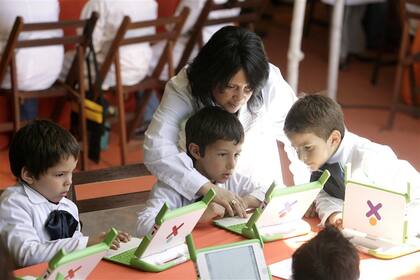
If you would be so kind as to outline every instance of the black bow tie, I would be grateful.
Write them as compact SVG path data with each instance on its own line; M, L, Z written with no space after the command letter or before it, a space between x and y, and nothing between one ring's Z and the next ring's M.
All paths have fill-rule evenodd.
M45 227L47 231L50 236L51 240L55 240L60 239L72 237L78 226L78 222L69 212L62 210L53 210L49 215L45 223Z
M326 163L321 167L319 171L312 172L310 180L311 182L319 179L321 175L324 170L328 170L331 175L325 184L323 188L325 192L334 197L344 200L345 194L344 172L339 163L334 163L330 164Z

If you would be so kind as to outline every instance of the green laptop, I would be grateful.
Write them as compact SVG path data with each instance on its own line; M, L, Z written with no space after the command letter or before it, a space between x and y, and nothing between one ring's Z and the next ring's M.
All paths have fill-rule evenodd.
M185 242L185 237L191 233L210 202L215 197L215 192L211 189L207 193L202 200L194 203L171 211L165 203L160 210L155 220L155 224L150 232L142 239L134 238L126 244L122 243L120 249L115 251L109 251L105 259L120 264L146 271L154 272L158 272L162 271L189 260L188 248Z
M248 238L257 238L254 228L258 228L260 234L263 241L266 242L307 234L310 230L310 225L302 219L306 211L323 187L330 175L327 169L317 181L290 187L278 187L273 183L267 191L265 198L260 207L255 210L253 214L246 218L231 217L219 219L214 221L215 225Z

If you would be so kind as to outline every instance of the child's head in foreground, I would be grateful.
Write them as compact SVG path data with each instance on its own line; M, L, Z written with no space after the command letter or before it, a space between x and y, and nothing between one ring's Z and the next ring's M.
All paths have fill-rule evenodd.
M66 130L53 122L46 120L35 120L21 128L14 136L11 142L9 152L9 160L11 171L18 180L23 182L38 192L51 202L58 203L67 193L70 187L72 180L72 173L76 166L80 149L79 145L75 138Z
M8 251L1 238L0 237L0 279L5 280L14 279L12 271L13 271L13 266L10 255Z
M345 133L345 129L343 113L339 105L333 100L328 97L317 95L307 95L297 100L291 108L286 117L284 130L292 145L296 150L300 159L314 171L319 169L335 152L338 148Z
M295 251L292 257L292 271L294 280L355 280L359 279L359 257L356 248L342 234L339 230L331 226L327 226L324 230L320 231L315 237L303 245Z
M189 155L193 160L195 168L210 180L216 183L223 183L227 181L234 171L241 149L244 138L244 131L242 125L235 115L228 112L219 107L211 106L200 110L188 119L185 129L186 139L186 147Z

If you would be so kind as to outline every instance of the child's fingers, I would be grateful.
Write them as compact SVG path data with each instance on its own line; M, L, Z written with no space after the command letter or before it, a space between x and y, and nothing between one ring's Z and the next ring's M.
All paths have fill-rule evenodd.
M127 242L131 239L131 237L128 233L124 232L119 232L118 238L120 240L118 241Z

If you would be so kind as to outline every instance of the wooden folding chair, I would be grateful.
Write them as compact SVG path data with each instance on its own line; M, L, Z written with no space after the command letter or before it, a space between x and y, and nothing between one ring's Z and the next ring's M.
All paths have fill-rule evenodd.
M205 26L209 26L221 24L235 23L240 24L244 24L253 31L254 29L254 23L259 20L268 0L229 0L225 3L221 4L217 4L212 0L207 0L202 10L195 23L181 57L175 72L177 73L187 64L193 50L197 43L200 49L203 45L202 31ZM227 10L234 8L240 8L241 12L240 15L214 19L209 18L209 14L214 11Z
M405 112L417 117L420 117L420 103L419 91L420 89L416 82L414 65L420 62L420 52L413 53L411 50L411 40L409 32L409 20L420 20L420 12L415 10L407 9L407 4L413 4L420 7L420 0L400 0L400 8L402 24L401 44L400 47L395 81L392 102L386 128L390 129L393 127L395 116L398 111ZM409 86L410 92L411 104L404 103L401 99L402 81L404 68L408 70Z
M85 87L83 82L84 78L83 67L85 52L90 42L92 33L98 17L98 13L93 13L90 19L84 20L68 20L55 22L25 23L22 17L17 17L14 24L0 61L0 84L3 80L7 69L10 66L11 89L0 89L0 95L4 95L10 98L13 115L12 121L0 124L0 132L12 131L16 132L20 128L22 124L20 116L20 104L26 99L42 98L67 97L77 102L79 106L80 117L79 126L82 150L82 169L85 169L87 164L87 154L88 146L86 120L84 107L85 93ZM17 79L16 50L24 48L47 46L53 45L71 45L76 47L76 55L65 82L57 81L49 88L44 90L30 91L20 91ZM19 35L23 32L43 31L50 30L63 29L65 28L83 28L83 32L81 35L69 36L65 35L51 38L33 39L22 39ZM58 105L52 114L52 119L56 118L62 108Z
M127 140L129 135L132 135L134 130L141 121L148 101L150 98L153 90L161 92L166 82L159 79L165 64L168 64L169 77L173 76L174 72L172 53L173 46L179 36L183 26L189 13L189 9L185 8L180 15L176 16L158 18L154 20L131 22L130 17L125 16L119 28L103 63L100 67L99 74L96 78L95 83L95 90L99 91L106 76L112 64L114 64L115 68L116 86L109 90L115 93L118 112L118 119L120 131L119 135L120 139L121 159L124 166L127 162ZM152 74L148 76L134 85L124 86L121 77L121 69L119 55L120 47L128 45L143 43L156 43L161 41L165 41L166 45L162 54ZM124 98L126 94L139 91L144 92L133 121L130 126L127 134L126 121L126 115L124 107ZM153 28L161 27L171 26L164 31L151 35L145 35L125 38L126 32L135 29L155 27Z
M77 199L76 190L77 186L95 183L103 183L132 178L148 176L151 175L142 162L137 164L134 164L98 170L81 171L73 174L72 186L71 186L68 198L75 202L78 207L80 213L103 210L115 208L133 206L146 201L148 197L149 190L128 193L81 200Z

